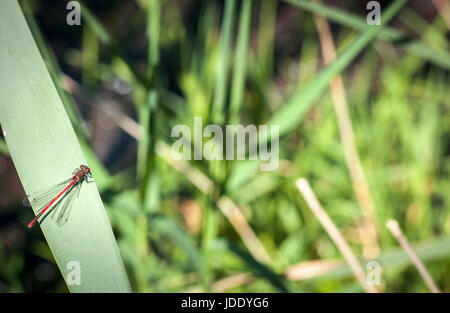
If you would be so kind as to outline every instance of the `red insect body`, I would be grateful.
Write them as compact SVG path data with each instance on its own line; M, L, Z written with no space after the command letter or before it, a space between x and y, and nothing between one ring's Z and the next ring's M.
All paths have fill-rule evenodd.
M28 224L28 228L30 228L34 226L37 222L40 217L64 194L71 191L73 186L83 181L87 178L87 176L91 177L91 173L89 167L88 167L84 165L80 165L80 168L75 171L70 181L66 187L62 190L49 202L41 209L40 208L39 212L33 220Z

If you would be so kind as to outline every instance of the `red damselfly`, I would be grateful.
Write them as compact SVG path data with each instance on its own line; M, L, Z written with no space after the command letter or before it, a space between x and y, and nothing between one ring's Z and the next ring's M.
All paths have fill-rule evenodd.
M88 178L92 178L90 168L85 165L80 165L80 167L75 170L72 177L58 184L37 192L35 194L27 195L25 202L26 205L30 205L35 208L39 208L36 217L28 224L28 228L33 227L39 219L50 207L53 210L52 217L59 208L59 212L57 220L58 225L62 225L65 221L66 223L70 210L75 194L78 196L81 186L85 181L88 182Z

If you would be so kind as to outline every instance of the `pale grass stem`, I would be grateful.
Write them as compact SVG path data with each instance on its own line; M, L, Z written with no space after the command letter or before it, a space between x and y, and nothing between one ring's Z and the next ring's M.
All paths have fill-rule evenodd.
M355 193L363 214L363 221L359 228L363 245L363 253L366 258L371 259L376 258L379 253L378 237L376 227L375 206L364 173L356 146L352 124L348 108L344 85L342 77L338 75L331 81L330 86L333 104L336 113L340 136L347 164ZM333 63L336 58L336 51L328 22L326 19L321 16L315 15L314 17L320 40L322 53L326 65Z
M401 246L408 255L431 292L436 293L441 293L431 276L422 262L409 243L407 239L404 235L397 221L393 219L391 219L386 222L386 226L397 240Z
M298 189L303 196L309 207L322 225L330 237L344 257L361 285L366 292L377 292L377 290L367 283L365 273L359 262L346 241L340 232L321 205L315 195L308 182L305 178L301 178L296 181L296 185Z

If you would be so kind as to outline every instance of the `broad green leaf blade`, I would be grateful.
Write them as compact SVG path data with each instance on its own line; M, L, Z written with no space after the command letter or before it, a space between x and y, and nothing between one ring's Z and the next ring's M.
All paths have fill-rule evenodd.
M91 169L95 169L96 175L96 183L100 191L106 188L110 182L110 177L109 173L89 146L87 138L89 137L87 127L81 119L81 115L75 105L73 97L65 90L61 81L62 77L62 73L55 56L49 47L36 22L32 13L28 2L23 0L19 2L21 6L31 32L36 42L37 46L47 68L64 106L70 120L76 132L80 144L89 163Z
M70 177L75 168L86 161L68 117L57 91L40 55L17 1L13 0L0 1L0 95L0 120L7 145L21 181L26 192L32 193L59 182ZM69 220L61 227L57 225L56 220L49 216L42 222L41 227L55 259L70 290L74 292L129 292L130 287L123 263L108 219L95 183L84 184L70 212Z

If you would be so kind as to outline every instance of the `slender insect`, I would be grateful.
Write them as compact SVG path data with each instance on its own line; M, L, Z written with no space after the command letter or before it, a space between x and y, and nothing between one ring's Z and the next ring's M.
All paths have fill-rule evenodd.
M28 228L33 227L38 221L41 216L51 207L53 211L52 216L60 209L57 220L58 225L61 225L68 220L70 209L76 193L77 197L84 181L88 182L88 178L92 178L90 168L85 165L80 165L80 167L75 170L72 177L56 185L50 187L44 190L39 191L35 194L29 195L24 199L25 205L26 205L38 208L38 213L34 219L28 224Z

